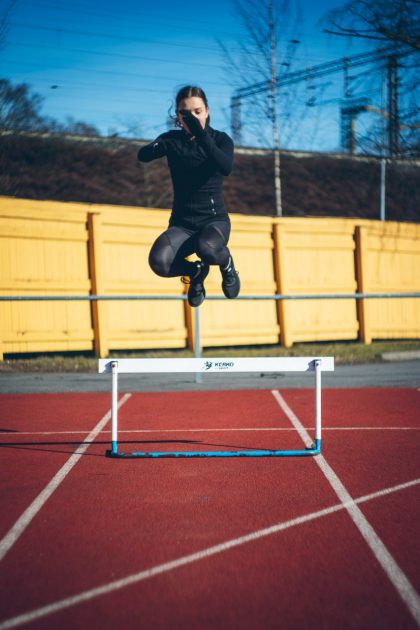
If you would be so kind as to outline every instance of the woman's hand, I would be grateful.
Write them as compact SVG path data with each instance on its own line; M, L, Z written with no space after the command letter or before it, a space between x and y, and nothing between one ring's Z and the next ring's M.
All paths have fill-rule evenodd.
M197 138L201 137L204 133L204 130L198 118L189 111L183 111L181 114L183 119L189 130L192 135Z

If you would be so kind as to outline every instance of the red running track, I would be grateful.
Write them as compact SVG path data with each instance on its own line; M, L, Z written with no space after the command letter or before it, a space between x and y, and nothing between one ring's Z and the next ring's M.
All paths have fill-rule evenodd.
M323 443L321 456L304 458L113 460L103 457L109 443L109 395L99 394L4 395L0 399L1 465L0 567L1 599L0 628L23 626L34 628L216 628L221 629L294 628L416 628L420 626L420 585L418 524L420 517L419 407L420 391L413 389L331 390L323 391ZM267 390L180 393L141 393L125 397L120 411L120 439L125 450L205 450L227 448L302 448L302 426L313 436L313 391L288 389L276 394Z

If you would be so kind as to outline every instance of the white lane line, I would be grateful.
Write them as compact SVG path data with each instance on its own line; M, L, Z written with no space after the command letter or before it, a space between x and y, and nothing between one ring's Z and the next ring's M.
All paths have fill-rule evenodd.
M348 504L341 502L333 506L292 519L271 526L202 550L198 552L161 564L92 589L87 590L67 598L59 600L50 604L6 620L0 623L0 630L4 630L22 625L61 611L104 595L108 595L111 593L161 574L175 570L181 567L227 551L233 548L258 540L262 538L331 514L348 508ZM370 501L420 484L420 478L375 492L350 501L351 505Z
M321 470L330 484L364 539L410 612L420 628L420 597L411 583L357 505L339 478L321 454L313 459ZM313 441L300 421L277 390L272 390L272 394L285 414L294 426L305 445L309 447Z
M251 428L245 427L237 428L207 428L163 429L138 429L128 430L119 429L118 433L121 434L125 433L130 434L143 433L147 434L174 433L198 433L202 432L206 433L229 432L292 432L296 430L292 427L255 427ZM420 427L416 426L392 427L370 427L364 426L360 427L354 426L331 426L327 427L323 427L322 431L400 431L420 431ZM81 435L89 432L85 429L80 430L58 431L34 431L28 432L22 431L0 431L0 436L13 436L17 437L22 436L70 435ZM110 434L110 430L103 430L98 433ZM303 427L307 430L311 430L314 427Z
M110 409L97 424L82 443L71 456L51 480L23 513L0 542L0 560L1 562L28 526L32 520L63 481L82 456L98 434L110 419L111 415ZM131 397L131 394L125 394L118 403L119 408Z

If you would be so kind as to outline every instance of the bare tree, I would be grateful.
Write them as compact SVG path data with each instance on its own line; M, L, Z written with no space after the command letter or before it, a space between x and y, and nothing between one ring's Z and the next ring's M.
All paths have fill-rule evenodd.
M233 51L227 48L222 41L218 41L225 56L227 72L231 86L241 91L249 89L250 93L245 96L238 96L237 106L246 111L244 118L248 136L255 137L257 145L272 147L274 152L274 176L276 207L276 215L282 215L282 207L280 171L280 143L284 143L286 132L279 114L279 96L277 86L277 77L283 72L289 71L296 46L296 32L298 21L297 5L285 0L278 1L272 0L233 0L233 7L239 17L246 35L240 39L237 47ZM285 112L290 111L292 95L290 92L281 104Z
M293 0L232 0L233 9L238 16L244 32L234 47L228 47L222 40L218 40L224 56L226 77L230 85L234 90L253 87L258 84L265 87L258 92L250 95L243 101L244 109L244 126L246 125L247 138L255 138L254 142L259 146L273 146L272 120L273 114L272 92L271 88L273 76L280 76L290 72L296 50L299 24L301 18L297 3ZM284 112L288 110L294 99L294 94L290 91L282 96L281 105ZM293 131L289 128L290 120L286 130L282 124L281 141L283 146Z
M143 138L143 124L142 117L137 115L132 116L118 116L116 119L118 123L120 129L120 133L122 137L131 138L136 139Z
M403 44L409 46L415 50L420 51L420 0L352 0L343 6L328 12L325 18L329 25L324 32L336 35L368 39L374 42Z
M42 114L41 109L45 99L37 93L32 92L31 87L25 83L14 85L7 79L0 79L0 130L61 133L66 133L84 136L99 136L100 134L97 128L91 124L68 117L65 122L61 122L51 117Z
M66 133L77 135L85 137L95 137L100 136L99 130L93 125L89 123L82 121L75 120L73 117L67 117L65 122L62 126L62 131Z
M381 109L369 108L382 118L382 122L374 122L359 141L359 148L370 150L376 147L382 155L385 149L389 155L418 155L420 147L420 124L418 100L418 70L420 63L420 0L352 0L344 5L328 12L323 19L326 24L325 32L331 35L363 40L375 47L389 44L389 54L376 66L376 77L377 85L387 84L388 93L386 98L382 95ZM373 74L370 79L372 84L376 78ZM387 133L383 134L386 127Z
M7 79L0 79L0 129L27 131L37 130L43 125L43 120L40 111L43 101L42 97L36 94L31 93L29 85L23 83L15 86L10 83Z

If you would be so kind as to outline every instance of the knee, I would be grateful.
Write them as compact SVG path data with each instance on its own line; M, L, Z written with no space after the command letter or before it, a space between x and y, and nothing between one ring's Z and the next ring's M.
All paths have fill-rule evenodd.
M149 260L148 258L149 265L153 272L157 275L163 277L169 277L170 273L170 267L168 263L164 258L159 250L152 248L149 254Z
M218 247L204 239L200 239L197 248L197 252L196 252L200 259L210 265L215 265L219 264L219 260L221 253L225 248L224 246Z
M221 243L219 247L217 247L213 244L206 241L201 241L197 248L197 255L205 262L209 265L221 265L223 260L229 255L229 251L225 245Z

